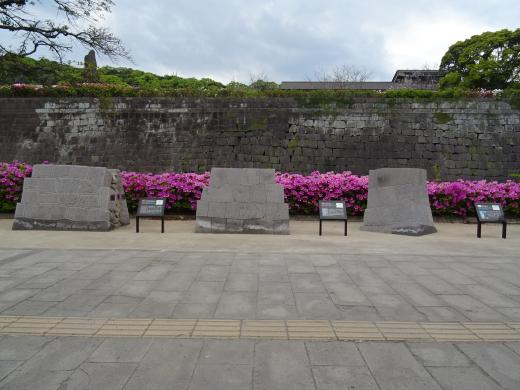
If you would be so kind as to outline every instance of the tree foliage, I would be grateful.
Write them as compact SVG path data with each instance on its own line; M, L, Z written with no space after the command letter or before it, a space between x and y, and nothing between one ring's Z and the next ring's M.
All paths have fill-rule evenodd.
M466 40L457 42L450 47L441 60L440 70L447 72L440 83L442 88L453 87L462 87L472 89L502 89L520 86L520 28L513 31L505 29L494 32L486 32L482 34L473 36Z
M46 0L41 2L24 0L0 0L0 30L11 33L15 43L14 47L0 41L0 55L11 54L22 56L27 56L35 54L45 48L61 61L65 53L72 51L75 43L79 43L85 47L107 56L112 59L123 58L129 58L129 53L123 46L121 41L110 32L107 28L98 26L98 22L109 12L114 4L111 0ZM49 12L49 7L53 7L51 11L56 16L54 20L42 18L32 14L44 14L44 9Z

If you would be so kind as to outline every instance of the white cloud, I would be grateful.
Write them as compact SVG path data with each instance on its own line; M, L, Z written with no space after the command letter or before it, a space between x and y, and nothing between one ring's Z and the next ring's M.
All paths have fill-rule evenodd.
M443 55L451 45L459 40L463 40L487 30L492 30L492 26L470 19L462 13L456 13L452 10L448 13L437 13L433 15L413 14L401 21L400 28L389 30L385 36L385 55L388 66L394 69L421 69L424 65L433 66L438 66Z

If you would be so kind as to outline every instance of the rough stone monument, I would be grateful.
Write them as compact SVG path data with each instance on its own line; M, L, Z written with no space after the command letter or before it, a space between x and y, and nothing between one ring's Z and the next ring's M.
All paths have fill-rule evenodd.
M289 218L288 205L284 203L283 187L275 182L275 169L231 168L212 168L209 187L204 188L201 199L197 202L196 223L196 232L205 233L250 233L273 234L289 234Z
M24 183L21 202L17 204L13 226L13 230L81 230L106 231L119 226L129 224L129 215L123 188L118 170L111 170L106 168L68 165L34 165L32 177L26 178Z
M426 186L426 171L422 169L408 168L383 168L369 171L368 204L364 214L362 230L417 236L438 232L433 222Z

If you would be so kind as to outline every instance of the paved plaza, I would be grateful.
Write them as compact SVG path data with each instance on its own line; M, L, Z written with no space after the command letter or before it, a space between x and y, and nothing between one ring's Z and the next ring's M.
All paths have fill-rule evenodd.
M8 220L0 220L0 389L398 389L520 389L520 225L510 225L508 239L501 240L499 226L485 226L482 239L475 238L475 225L437 224L440 233L423 237L396 236L359 231L359 223L350 223L348 237L342 237L342 224L324 224L324 236L317 237L317 221L291 221L291 237L193 234L194 221L167 221L166 234L160 234L158 221L143 221L140 234L135 234L132 226L107 233L87 232L12 232Z

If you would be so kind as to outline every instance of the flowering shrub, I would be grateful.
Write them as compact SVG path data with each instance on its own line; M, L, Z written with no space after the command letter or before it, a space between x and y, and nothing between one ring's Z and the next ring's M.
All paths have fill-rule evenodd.
M126 195L128 205L130 210L136 210L139 199L145 197L155 197L166 198L166 209L181 209L196 210L196 202L200 199L203 188L208 185L210 176L208 172L202 174L190 173L170 173L156 174L129 172L122 172L121 176Z
M368 190L368 176L355 176L348 172L337 173L331 172L323 173L314 172L309 175L303 175L291 173L276 173L276 181L284 187L286 201L289 205L291 212L310 214L317 212L319 200L338 199L345 200L350 215L362 215L366 206ZM451 182L428 182L427 188L433 215L465 217L469 215L474 215L473 202L495 202L501 204L506 214L520 218L520 183L513 181L500 182L483 180L479 181L458 180ZM122 172L122 180L130 210L135 211L140 197L161 197L167 199L167 208L171 210L195 210L197 200L201 198L202 189L209 184L210 174L182 173L169 172L161 174ZM0 212L14 212L16 203L20 201L23 179L31 175L32 169L30 165L15 161L11 163L0 163Z
M10 212L15 211L16 203L20 201L21 197L24 178L30 176L32 172L32 166L16 161L9 163L0 162L0 212Z

